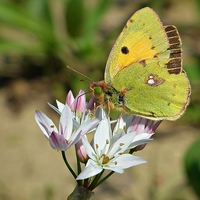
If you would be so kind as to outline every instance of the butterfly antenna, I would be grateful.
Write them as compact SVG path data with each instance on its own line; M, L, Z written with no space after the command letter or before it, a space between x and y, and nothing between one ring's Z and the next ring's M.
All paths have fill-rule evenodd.
M94 82L94 81L85 75L72 68L68 66L66 66L68 69L76 73L76 74L80 74L79 75L84 77L90 81L90 82Z

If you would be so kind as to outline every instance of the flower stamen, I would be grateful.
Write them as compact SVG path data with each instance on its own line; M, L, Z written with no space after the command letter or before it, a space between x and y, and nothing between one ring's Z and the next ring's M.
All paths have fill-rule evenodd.
M103 159L102 164L105 164L109 162L110 160L108 156L104 155L103 154Z

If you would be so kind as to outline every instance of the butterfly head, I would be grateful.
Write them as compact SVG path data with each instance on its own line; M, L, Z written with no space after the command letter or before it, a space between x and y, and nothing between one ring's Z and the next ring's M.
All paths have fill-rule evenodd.
M88 87L90 93L94 96L95 100L99 103L98 104L102 105L104 102L104 96L106 92L106 90L107 92L109 88L108 85L104 82L106 81L101 81L97 82L92 82L89 87L89 89Z

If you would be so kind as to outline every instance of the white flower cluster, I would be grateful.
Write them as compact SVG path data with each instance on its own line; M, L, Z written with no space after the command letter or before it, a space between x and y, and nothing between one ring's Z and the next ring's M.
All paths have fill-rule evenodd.
M135 116L128 116L130 117L123 116L114 121L110 121L110 120L103 108L98 108L94 113L92 109L93 102L92 98L88 104L86 103L84 91L81 90L75 98L70 90L67 96L66 103L63 104L57 101L57 108L50 104L50 107L60 114L59 129L57 129L54 123L43 113L37 110L35 113L35 119L37 123L53 149L64 151L74 145L76 146L77 155L80 161L85 163L85 168L76 176L76 180L83 180L97 175L101 173L105 170L110 170L119 173L123 173L124 169L147 162L145 160L139 157L135 156L130 153L137 150L141 150L151 139L150 138L160 123L160 121L155 123L154 121ZM88 133L94 133L92 141L88 140Z

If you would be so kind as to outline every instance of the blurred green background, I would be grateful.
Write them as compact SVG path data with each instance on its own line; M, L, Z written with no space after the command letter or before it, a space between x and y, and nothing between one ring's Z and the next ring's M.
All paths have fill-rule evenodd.
M0 0L0 88L1 120L0 165L1 169L0 180L0 200L21 199L64 199L73 189L72 179L68 184L68 173L65 168L59 153L55 154L44 139L33 118L34 110L39 109L49 112L46 105L46 101L53 103L57 99L64 102L67 92L71 89L75 95L81 89L87 91L88 83L79 80L83 78L67 69L67 65L86 75L95 81L102 80L106 61L113 44L126 22L135 11L146 6L153 8L158 13L164 25L173 24L178 28L183 44L183 68L187 73L192 85L191 102L184 116L176 122L164 122L159 129L150 147L143 150L141 155L151 162L143 170L150 168L148 181L142 172L138 172L141 176L134 172L128 172L134 174L132 179L128 182L129 174L118 175L104 186L97 190L96 199L113 199L116 195L116 199L145 199L160 200L171 199L194 200L200 198L200 146L199 137L200 115L200 0L109 0L4 0ZM127 185L123 187L118 185L123 177ZM157 159L158 152L164 152L161 160ZM168 167L159 172L158 166L162 167L163 165ZM167 169L170 174L167 180ZM143 186L144 180L140 180L142 175L145 182ZM176 179L177 171L180 175ZM119 181L115 187L116 180ZM155 169L151 168L156 165ZM129 191L130 195L126 196Z

